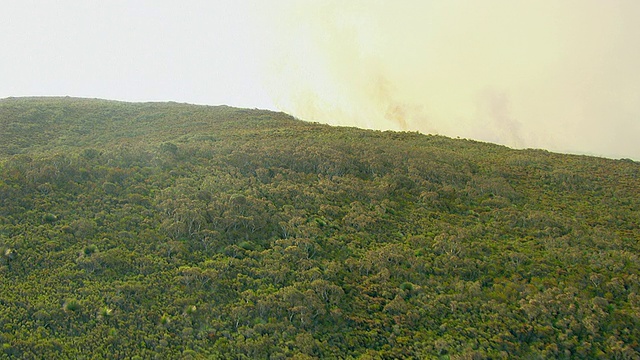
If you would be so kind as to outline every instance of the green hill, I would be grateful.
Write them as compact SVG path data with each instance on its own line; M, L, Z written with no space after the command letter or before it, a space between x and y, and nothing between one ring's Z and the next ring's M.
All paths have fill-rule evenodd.
M539 150L515 150L491 144L413 133L372 131L307 123L277 112L168 103L132 103L70 98L8 98L0 101L0 358L155 359L261 358L278 359L344 358L361 359L639 358L640 354L640 164L632 161L557 154Z

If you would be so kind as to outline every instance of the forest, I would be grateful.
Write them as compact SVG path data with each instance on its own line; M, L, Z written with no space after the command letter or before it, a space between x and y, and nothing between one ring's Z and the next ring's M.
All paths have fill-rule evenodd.
M632 160L560 154L536 149L517 150L493 144L410 132L376 131L306 122L283 113L262 110L169 103L134 103L78 98L7 98L0 101L0 359L400 359L640 359L640 163Z

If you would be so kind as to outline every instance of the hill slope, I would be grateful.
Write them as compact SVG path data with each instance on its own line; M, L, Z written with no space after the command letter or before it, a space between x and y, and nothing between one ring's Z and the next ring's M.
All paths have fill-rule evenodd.
M4 357L39 358L229 358L505 358L509 357L638 358L640 334L640 164L629 161L557 154L536 150L514 150L491 144L409 133L371 131L306 123L277 112L168 103L139 104L71 98L0 99L0 340Z

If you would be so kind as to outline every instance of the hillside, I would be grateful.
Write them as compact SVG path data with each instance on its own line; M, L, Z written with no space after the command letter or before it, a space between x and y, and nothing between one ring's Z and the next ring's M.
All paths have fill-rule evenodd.
M0 101L0 358L184 359L227 358L495 359L506 358L610 358L631 359L640 358L640 162L558 154L537 150L515 150L491 144L415 133L370 131L303 122L285 114L267 111L167 103L133 103L71 98L8 98Z

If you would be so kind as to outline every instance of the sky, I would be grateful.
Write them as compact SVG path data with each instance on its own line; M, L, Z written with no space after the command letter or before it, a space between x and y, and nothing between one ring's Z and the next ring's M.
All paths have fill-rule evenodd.
M640 0L385 0L265 0L261 1L69 0L46 1L1 0L0 25L0 98L20 96L72 96L132 101L171 101L280 110L309 121L382 130L406 130L486 141L518 148L542 148L553 151L640 160L640 13Z

